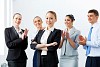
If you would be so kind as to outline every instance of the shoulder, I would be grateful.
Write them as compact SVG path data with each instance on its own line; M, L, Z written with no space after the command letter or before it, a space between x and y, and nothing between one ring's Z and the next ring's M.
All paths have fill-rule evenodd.
M76 33L76 34L80 34L81 33L78 29L74 28Z
M75 31L79 34L82 33L78 30Z
M100 28L100 23L97 23L97 27Z
M46 30L40 30L37 32L37 36L43 34L43 32Z
M54 31L62 32L60 31L62 30L54 28Z
M11 30L12 28L13 27L9 27L5 28L5 31Z

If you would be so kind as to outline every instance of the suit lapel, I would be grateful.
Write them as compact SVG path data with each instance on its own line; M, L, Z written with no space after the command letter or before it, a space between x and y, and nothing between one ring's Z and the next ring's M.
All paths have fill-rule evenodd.
M55 29L54 28L53 32L52 30L47 40L47 43L51 42L52 38L54 38L55 31L54 33Z
M15 37L19 37L18 33L17 32L13 26L12 27L12 33L14 33Z
M38 42L41 43L41 38L43 34L45 31L46 30L40 30L42 31L38 31L40 32L38 36Z

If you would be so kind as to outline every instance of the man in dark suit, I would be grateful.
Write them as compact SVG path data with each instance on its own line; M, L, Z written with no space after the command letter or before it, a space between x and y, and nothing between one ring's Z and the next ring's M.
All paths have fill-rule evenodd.
M27 60L27 56L25 52L25 48L26 49L28 44L28 40L26 39L28 39L27 35L28 31L27 29L24 30L19 27L20 23L21 23L22 15L18 13L15 13L13 17L14 23L15 24L11 27L5 29L5 41L8 48L8 52L7 59L6 59L8 62L8 66L11 67L26 67Z

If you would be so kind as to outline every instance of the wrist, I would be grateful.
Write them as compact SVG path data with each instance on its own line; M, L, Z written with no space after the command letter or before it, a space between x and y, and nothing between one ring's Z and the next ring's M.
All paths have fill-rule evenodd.
M50 46L48 45L50 44L45 44L46 47Z

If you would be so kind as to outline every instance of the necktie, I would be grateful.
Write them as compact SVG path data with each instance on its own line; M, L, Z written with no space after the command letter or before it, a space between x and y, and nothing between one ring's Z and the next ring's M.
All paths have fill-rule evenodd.
M91 27L89 32L87 40L90 41L91 41L91 35L93 27ZM92 47L88 46L86 48L86 54L87 56L90 52L91 48Z

